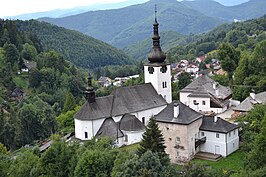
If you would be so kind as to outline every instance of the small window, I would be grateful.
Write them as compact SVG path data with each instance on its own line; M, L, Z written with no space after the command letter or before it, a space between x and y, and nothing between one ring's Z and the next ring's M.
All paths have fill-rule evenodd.
M234 136L236 132L234 129Z
M231 132L229 132L229 137L231 137Z
M124 137L124 141L127 142L128 142L128 135L125 135Z
M216 138L219 138L219 133L216 133Z
M176 137L176 144L180 144L180 137Z
M197 105L197 101L195 100L193 100L193 104L196 105Z
M179 152L177 150L176 152L176 156L178 157L179 156Z
M167 82L165 80L165 88L167 88Z
M234 149L235 145L233 142L233 147Z
M87 140L88 136L88 132L85 132L85 137Z
M142 122L145 126L145 117L142 117Z
M169 138L170 142L172 139L173 138Z
M204 101L202 101L202 105L206 105L206 102Z
M203 137L204 136L204 132L201 132L201 136Z

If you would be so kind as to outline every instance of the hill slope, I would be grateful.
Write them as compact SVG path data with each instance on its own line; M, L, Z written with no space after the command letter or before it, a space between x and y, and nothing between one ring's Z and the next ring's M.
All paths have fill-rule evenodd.
M158 14L159 22L163 24L160 28L161 31L176 31L184 34L205 32L222 23L222 21L209 17L189 8L176 0L166 0L162 1L156 0L151 0L145 3L114 10L92 11L77 15L61 18L42 18L41 20L70 29L74 29L109 43L117 47L121 48L143 40L149 36L150 36L152 30L151 25L154 19L154 5L157 4L158 8Z
M228 21L232 21L235 19L241 20L245 20L253 18L257 18L265 14L266 14L266 1L260 0L251 0L245 3L239 5L233 6L225 6L215 1L211 0L196 0L194 1L182 1L181 3L192 9L199 11L208 16L216 18L220 18L220 19Z
M100 67L108 65L118 65L127 64L131 63L128 56L124 52L117 49L103 42L88 36L76 31L70 30L60 27L43 22L32 20L29 21L15 21L17 26L19 30L26 32L31 32L37 35L37 37L41 40L44 50L51 49L59 52L76 65L82 67L88 67L88 65L91 67Z

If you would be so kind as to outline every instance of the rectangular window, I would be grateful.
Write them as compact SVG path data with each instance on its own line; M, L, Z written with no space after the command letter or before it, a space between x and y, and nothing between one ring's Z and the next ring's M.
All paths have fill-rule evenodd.
M176 156L178 157L179 156L179 152L177 150L176 152Z
M234 132L234 136L236 132L236 131L235 129Z
M164 88L164 82L162 82L162 88Z
M193 104L196 105L197 105L197 101L195 100L193 100Z
M219 133L216 133L216 138L219 138Z
M229 132L229 137L231 137L231 132Z
M233 147L234 149L235 145L233 142Z
M125 135L124 137L124 141L127 142L128 142L128 135Z
M88 136L88 132L85 132L85 137L87 140Z
M204 132L201 132L201 136L203 137L204 136Z
M165 88L167 88L167 82L165 80Z
M180 144L180 137L176 137L176 144Z
M142 117L142 122L145 126L145 117Z
M204 101L202 101L202 105L206 105L206 102Z

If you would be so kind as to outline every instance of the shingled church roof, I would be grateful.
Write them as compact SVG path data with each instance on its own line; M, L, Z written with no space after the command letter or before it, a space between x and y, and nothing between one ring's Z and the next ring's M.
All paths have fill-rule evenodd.
M146 129L145 125L139 120L136 116L128 114L125 114L121 119L119 123L119 127L121 130L128 131L141 131Z
M152 84L148 83L144 84L126 87L120 87L113 91L109 96L95 98L95 102L90 103L87 101L75 115L74 118L81 120L92 120L111 117L116 116L123 115L127 113L132 113L141 111L162 106L167 105L167 103L162 96L157 93Z

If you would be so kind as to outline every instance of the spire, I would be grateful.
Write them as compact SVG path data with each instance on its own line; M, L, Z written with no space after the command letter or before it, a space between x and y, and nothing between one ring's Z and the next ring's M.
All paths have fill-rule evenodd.
M88 86L85 92L86 98L89 103L95 102L95 94L94 90L92 86L92 77L89 71L88 73Z
M153 41L153 45L151 53L148 55L148 59L150 62L151 63L163 63L166 58L166 56L162 50L160 46L160 38L158 28L159 25L157 21L157 7L155 4L155 20L153 26L153 38L152 36Z

